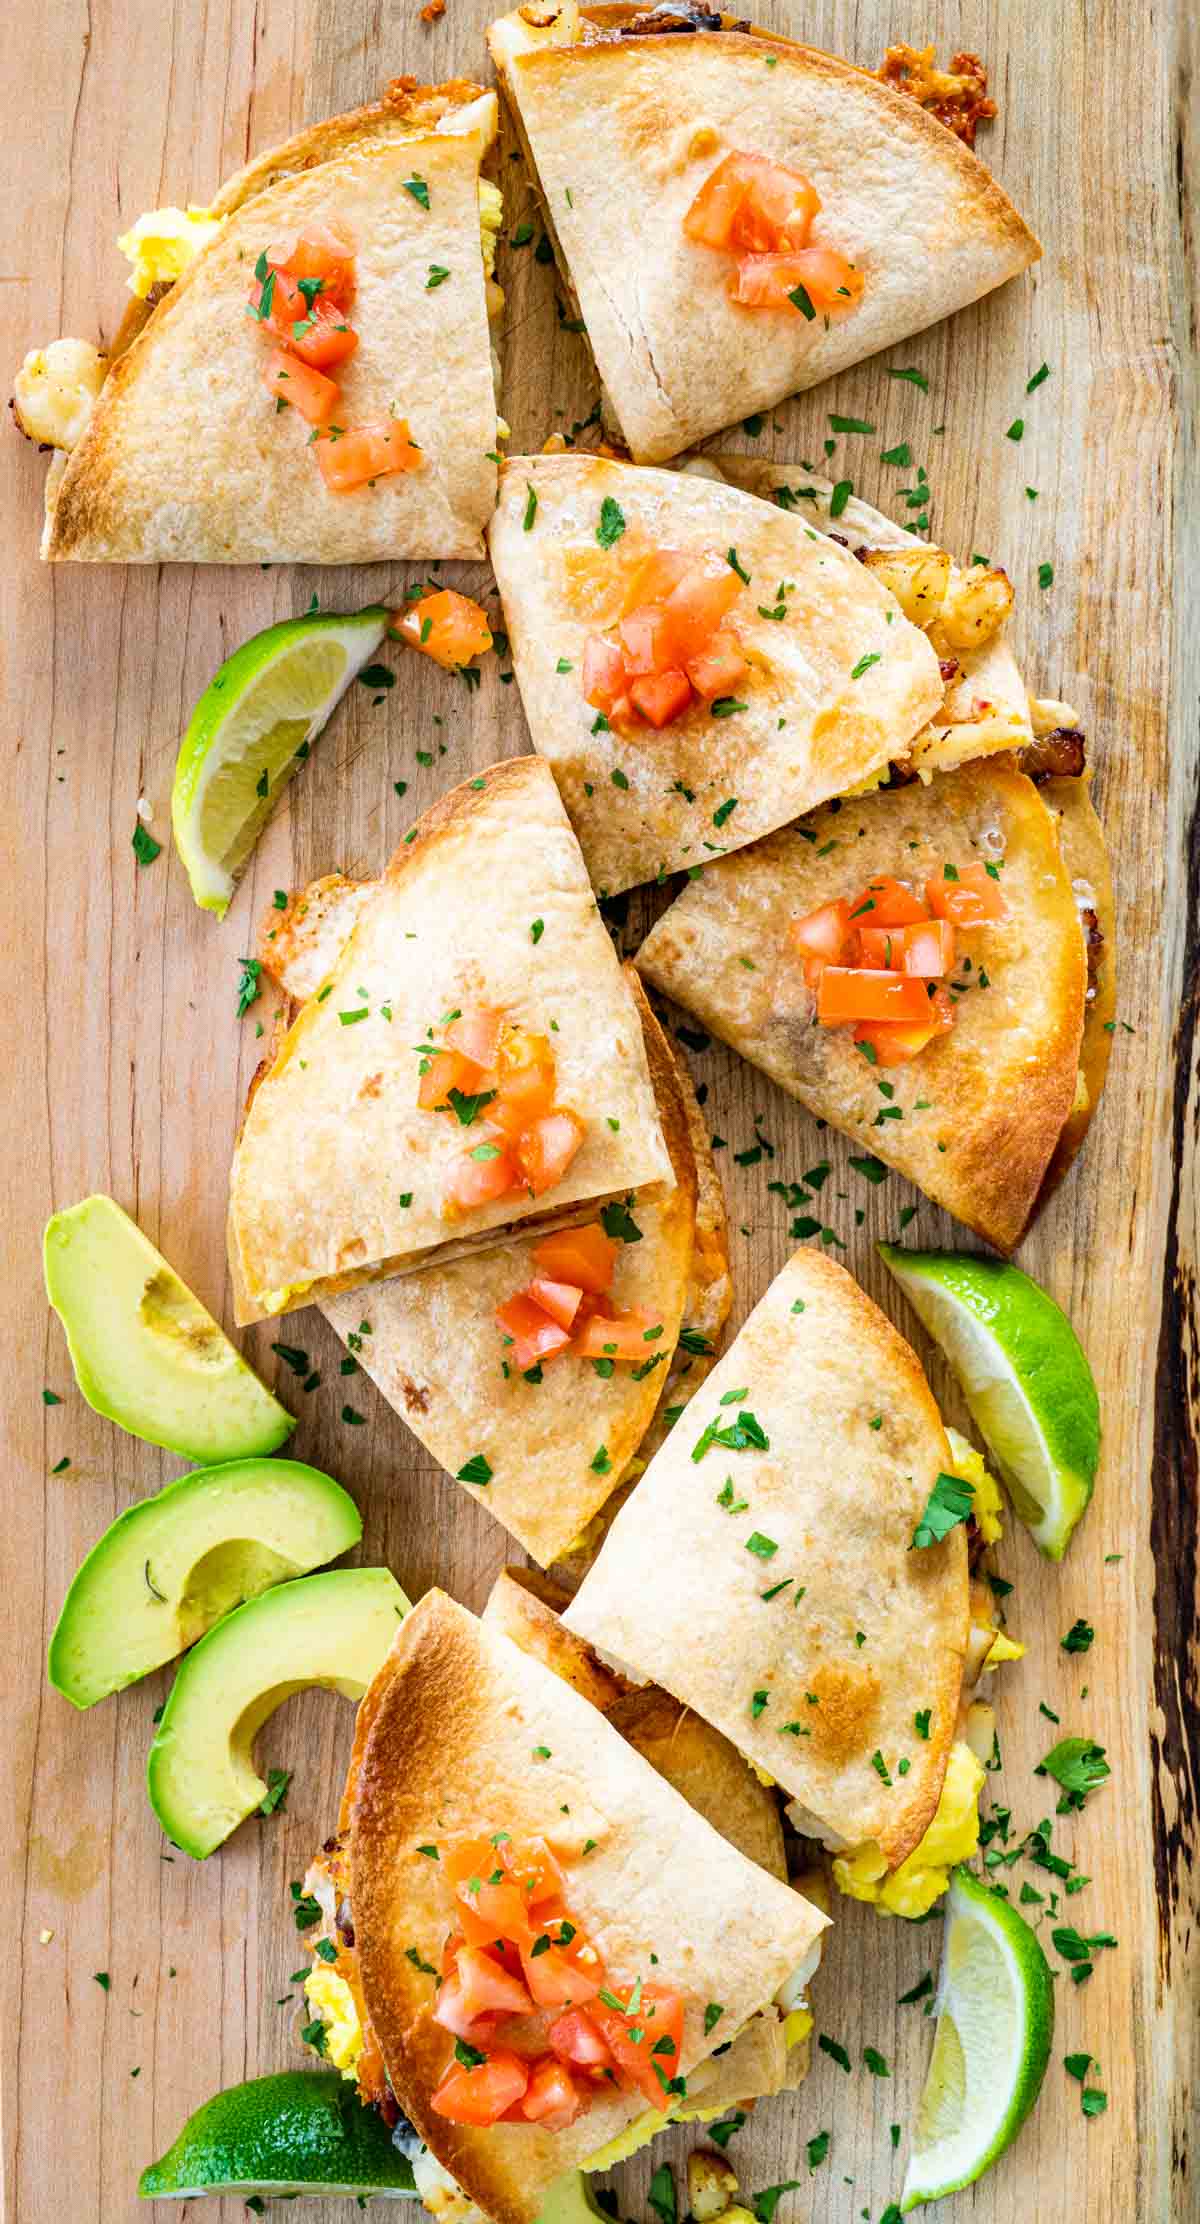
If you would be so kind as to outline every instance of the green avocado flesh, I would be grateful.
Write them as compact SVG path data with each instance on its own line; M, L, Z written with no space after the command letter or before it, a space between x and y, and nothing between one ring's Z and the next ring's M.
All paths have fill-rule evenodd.
M279 1459L247 1459L194 1471L118 1517L85 1559L71 1584L49 1647L49 1681L77 1707L84 1708L139 1679L186 1650L226 1613L270 1587L332 1561L359 1541L363 1523L352 1500L333 1479L302 1463Z
M145 2199L174 2199L227 2192L267 2196L374 2193L398 2199L415 2197L411 2165L397 2150L377 2111L360 2103L354 2084L331 2072L287 2072L255 2079L217 2094L192 2116L165 2155L142 2171L138 2192Z
M536 2224L592 2224L592 2220L604 2217L593 2196L584 2176L579 2171L570 2171L554 2181L544 2197Z
M277 1448L294 1428L294 1419L260 1382L209 1313L120 1207L108 1196L94 1195L50 1218L43 1238L47 1295L64 1324L78 1386L94 1410L138 1437L201 1463L265 1456Z
M203 1859L259 1806L268 1789L254 1769L251 1750L259 1729L286 1699L309 1685L333 1689L358 1702L384 1661L410 1603L386 1568L329 1571L276 1585L225 1616L183 1657L148 1758L148 1790L151 1805L169 1839L189 1854Z

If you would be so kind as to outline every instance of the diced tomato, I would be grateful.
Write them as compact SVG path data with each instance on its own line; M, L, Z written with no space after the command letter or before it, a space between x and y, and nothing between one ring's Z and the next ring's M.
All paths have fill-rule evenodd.
M686 236L701 244L719 249L728 247L732 240L734 223L749 190L752 158L735 152L725 156L710 173L697 193L683 219L683 229Z
M614 2062L611 2051L588 2011L573 2007L560 2015L550 2027L548 2035L551 2047L561 2060L594 2073L610 2068Z
M548 2131L557 2131L567 2128L581 2113L585 2098L577 2088L564 2065L551 2057L546 2057L534 2068L527 2090L520 2103L521 2114L529 2120L542 2123Z
M809 245L794 251L745 255L729 279L727 289L734 302L746 307L782 309L803 315L802 304L792 297L802 288L813 311L826 312L851 307L863 292L864 278L844 257L828 247Z
M572 1328L582 1300L583 1292L579 1287L540 1276L529 1283L523 1294L555 1323L566 1331Z
M668 652L667 660L683 667L705 652L741 594L745 583L722 556L710 553L691 565L664 601L664 646Z
M479 1142L452 1163L447 1179L445 1195L447 1203L462 1210L470 1210L504 1197L516 1186L517 1178L513 1160L503 1146L490 1142Z
M533 2003L525 1984L506 1970L500 1961L483 1947L464 1945L458 1953L453 1974L442 1983L433 2012L434 2019L461 2036L467 2035L450 2015L465 2017L468 2025L487 2015L523 2015L531 2012Z
M655 2107L661 2107L667 2084L678 2075L683 2023L683 2001L680 1995L655 1986L643 1986L636 2010L631 2014L617 2011L598 2001L590 2011L612 2051L622 2083L636 2087Z
M712 636L707 648L688 661L687 675L694 689L704 699L710 701L721 696L733 694L744 679L749 668L736 635L727 630L719 629Z
M812 222L822 205L810 178L786 166L758 157L749 157L752 166L747 193L735 215L729 245L744 253L756 253L803 247L808 239Z
M817 991L817 1015L822 1024L829 1026L861 1021L924 1021L927 1009L927 994L922 982L897 972L825 965Z
M432 2096L431 2105L434 2111L453 2122L479 2126L495 2123L522 2098L528 2087L530 2074L528 2064L508 2050L494 2050L481 2065L469 2068L458 2062L452 2063Z
M657 730L664 728L682 714L693 700L693 690L685 672L678 668L670 667L663 671L651 672L633 679L629 686L629 697L637 711Z
M838 899L822 906L810 914L791 920L788 929L789 942L799 955L836 966L842 961L849 933L849 903L844 899Z
M406 419L324 431L314 445L322 475L331 491L348 491L385 476L412 471L423 462L422 452L411 440Z
M633 1308L615 1319L599 1313L592 1314L575 1334L572 1347L581 1356L589 1358L609 1358L619 1361L642 1361L653 1356L659 1339L647 1333L656 1328L661 1332L663 1324L653 1313L644 1308Z
M926 882L926 896L930 909L940 918L964 929L1007 917L1007 907L996 880L992 879L982 862L974 862L957 870L953 877L934 877Z
M284 271L272 265L263 281L255 278L250 290L250 303L268 335L273 335L283 342L290 342L292 323L305 319L308 312L307 300L295 281ZM264 297L266 297L266 312L263 316Z
M282 334L287 346L302 360L317 368L328 370L348 359L358 348L359 336L348 321L346 311L323 296L317 296L310 307L302 297L300 313ZM272 322L278 329L278 320L273 309Z
M496 1059L504 1024L504 1016L501 1012L485 1007L464 1008L444 1029L444 1040L449 1049L469 1060L482 1072L492 1067Z
M511 1839L503 1840L499 1850L501 1864L521 1892L523 1903L530 1911L539 1913L543 1920L547 1920L547 1911L562 1904L566 1890L565 1879L556 1858L542 1839L533 1837L524 1847L516 1846Z
M526 1985L539 2007L560 2008L587 2003L596 1997L602 1978L588 1975L558 1947L552 1944L535 1953L531 1947L520 1949Z
M541 1273L555 1279L577 1285L583 1290L599 1294L607 1291L611 1287L618 1244L607 1236L599 1222L592 1222L581 1227L554 1232L538 1244L533 1253L534 1262Z
M355 252L352 238L340 228L317 223L306 228L293 243L267 249L267 264L288 275L293 281L320 279L324 296L333 298L344 307L352 301L355 287Z
M455 1049L432 1045L421 1061L426 1070L419 1075L418 1106L423 1109L437 1109L449 1103L451 1089L464 1094L476 1092L481 1071L474 1061Z
M662 602L692 565L694 558L683 551L661 547L643 558L632 571L622 604L622 616L651 604Z
M268 390L279 400L289 404L310 423L320 425L329 418L339 398L339 389L336 383L283 349L273 349L266 360L262 375Z
M848 908L856 926L894 927L922 921L928 916L925 905L908 887L892 876L880 875L870 881Z
M519 1135L515 1146L514 1155L523 1178L535 1196L543 1194L560 1182L585 1140L585 1123L572 1111L560 1109L552 1112L534 1122Z
M496 1309L495 1320L503 1336L510 1339L512 1348L506 1355L515 1369L522 1373L564 1350L570 1340L568 1329L560 1325L526 1294L519 1292Z
M585 700L595 708L610 716L617 702L626 693L628 681L623 654L619 645L606 636L592 635L585 644L582 672L582 689Z
M902 928L888 928L864 924L853 931L847 945L847 953L852 955L857 966L869 969L902 970L906 930Z
M909 1062L938 1037L950 1031L954 1024L954 1007L946 990L939 986L929 999L926 1016L918 1022L883 1024L860 1023L854 1030L855 1043L865 1043L875 1052L875 1063L886 1068Z
M913 923L903 929L903 970L908 974L920 977L938 979L946 977L953 969L956 953L956 937L954 924L940 919Z
M430 656L445 669L460 670L491 648L493 637L483 609L478 603L454 590L443 589L426 595L406 608L398 623L398 630L407 642Z
M523 1029L511 1029L502 1039L495 1064L496 1102L487 1108L488 1121L503 1135L513 1140L533 1122L550 1114L554 1104L556 1073L554 1055L548 1037Z
M618 628L621 644L626 681L662 671L673 661L667 645L667 622L663 606L650 604L632 611L621 620Z

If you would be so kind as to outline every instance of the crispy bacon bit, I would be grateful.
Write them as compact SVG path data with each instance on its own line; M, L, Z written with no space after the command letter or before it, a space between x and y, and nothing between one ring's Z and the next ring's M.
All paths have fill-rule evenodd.
M949 686L959 673L960 667L957 658L950 657L940 661L940 675L944 686Z
M1087 966L1087 998L1089 1002L1095 997L1105 943L1097 912L1089 906L1080 910L1080 923L1084 935Z
M996 102L987 96L987 71L977 55L965 52L953 55L948 73L934 67L934 45L919 50L905 43L889 47L877 77L912 97L972 149L978 122L993 118L997 114Z
M1086 741L1084 733L1078 729L1058 728L1036 740L1018 752L1018 766L1037 785L1053 778L1082 776L1085 768Z
M663 5L636 16L619 30L621 36L688 34L701 30L714 31L729 29L749 31L749 22L727 23L720 12L701 6L692 7Z
M427 0L427 4L421 7L419 12L421 21L431 25L445 13L446 0Z

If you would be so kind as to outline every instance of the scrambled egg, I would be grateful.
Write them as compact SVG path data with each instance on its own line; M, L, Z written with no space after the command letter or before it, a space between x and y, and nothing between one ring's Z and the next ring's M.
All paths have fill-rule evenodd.
M107 370L107 361L88 341L66 337L29 352L15 377L13 391L14 414L19 428L31 441L69 451L77 444L85 429Z
M725 2113L724 2107L711 2108L675 2109L668 2114L655 2110L647 2110L604 2146L587 2157L579 2166L586 2173L597 2173L614 2168L646 2145L670 2124L689 2122L706 2122Z
M840 1890L852 1897L877 1904L881 1912L913 1918L925 1914L947 1888L950 1868L974 1856L979 1842L978 1798L986 1773L970 1747L960 1739L951 1749L938 1807L926 1833L912 1854L890 1875L876 1845L869 1844L834 1860L834 1878Z
M216 238L225 220L202 207L190 207L185 211L171 206L142 214L133 226L116 241L119 250L133 266L128 285L133 294L144 299L156 284L172 284L185 272L201 249Z
M811 2035L814 2020L812 2014L805 2008L797 2008L788 2013L784 2021L784 2037L786 2046L789 2051Z
M364 2044L364 2034L350 1986L326 1963L318 1961L305 1979L305 1993L315 2013L323 2021L326 2031L326 2058L347 2079L354 2079Z
M998 1541L1003 1533L1003 1502L998 1484L987 1468L982 1456L955 1429L947 1427L946 1432L954 1463L953 1472L971 1485L974 1492L972 1511L984 1544L990 1545Z
M485 276L490 279L494 276L498 237L503 221L503 200L501 190L493 183L481 177L478 182L479 209L481 242Z

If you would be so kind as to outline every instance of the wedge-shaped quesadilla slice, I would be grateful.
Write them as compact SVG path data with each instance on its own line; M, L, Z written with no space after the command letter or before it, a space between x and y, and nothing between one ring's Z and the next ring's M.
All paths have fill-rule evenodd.
M570 298L587 331L612 418L635 458L655 462L936 322L1026 268L1041 253L1036 239L986 169L948 129L890 86L830 55L710 13L565 2L560 8L523 7L492 25L488 42L541 192L547 227Z
M1057 823L1033 783L1007 759L993 757L935 777L829 806L731 860L716 862L663 914L636 961L644 974L818 1116L849 1134L1001 1250L1020 1239L1076 1099L1089 977L1081 905L1062 854Z
M466 82L426 89L398 79L378 104L314 127L239 172L206 213L200 250L174 256L183 274L152 289L158 302L133 341L112 362L82 437L48 482L44 557L107 562L354 562L422 557L478 557L495 490L496 412L481 231L480 164L496 132L496 96Z
M683 467L689 473L723 480L769 500L850 549L896 597L907 617L925 633L939 658L946 694L933 719L894 761L924 776L981 756L1028 746L1034 739L1029 698L1006 634L1014 598L1011 583L1002 568L977 564L964 568L950 555L854 496L840 496L832 483L796 464L722 453L693 459Z
M727 1231L719 1179L691 1082L651 1012L635 972L624 968L642 1019L648 1069L677 1185L632 1211L624 1203L580 1229L520 1236L485 1252L324 1299L321 1309L361 1365L429 1450L543 1565L570 1550L631 1464L660 1405L679 1402L704 1378L730 1305ZM330 877L268 913L260 933L261 963L289 996L303 1000L321 982L377 886Z
M349 1891L354 1954L364 2010L395 2102L454 2180L498 2224L532 2224L555 2177L596 2159L635 2122L701 2103L713 2050L738 2040L808 1959L826 1921L804 1898L747 1860L673 1790L576 1689L437 1591L413 1611L365 1703L350 1819Z
M527 757L498 764L444 796L407 835L321 986L302 1008L253 1089L231 1173L229 1243L240 1319L276 1313L385 1273L404 1272L502 1241L512 1228L594 1219L602 1206L675 1181L651 1085L637 1001L621 971L547 766Z
M633 1676L659 1683L721 1731L790 1795L799 1827L838 1849L872 1844L893 1868L917 1845L934 1813L955 1728L969 1622L966 1540L960 1527L935 1543L922 1518L952 1457L939 1417L915 1354L842 1268L802 1250L777 1277L634 1490L564 1618L568 1627ZM914 1729L914 1712L927 1710L927 1738ZM652 1586L635 1571L654 1567Z
M828 797L869 779L899 755L942 708L944 689L935 650L868 568L809 524L738 489L682 472L650 470L591 455L514 458L505 465L489 540L515 668L535 748L552 764L595 885L607 895L741 847Z

